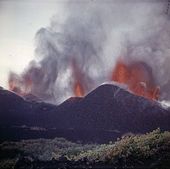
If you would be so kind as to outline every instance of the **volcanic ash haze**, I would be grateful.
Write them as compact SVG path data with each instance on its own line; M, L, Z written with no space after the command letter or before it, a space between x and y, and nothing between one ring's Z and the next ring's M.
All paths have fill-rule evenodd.
M38 30L35 37L36 41L35 60L31 62L21 75L16 75L14 72L9 75L9 88L21 94L30 93L38 96L46 101L57 103L61 102L67 98L74 95L80 96L85 94L105 81L109 81L113 80L113 71L121 56L122 61L130 65L134 63L142 63L150 68L145 70L152 70L152 76L154 83L154 87L160 87L160 100L170 100L170 79L169 75L170 69L170 17L166 12L168 1L137 1L129 0L127 1L85 1L81 2L73 1L69 1L65 6L63 10L64 17L60 21L57 16L53 15L49 27ZM146 79L142 79L140 83L147 86Z

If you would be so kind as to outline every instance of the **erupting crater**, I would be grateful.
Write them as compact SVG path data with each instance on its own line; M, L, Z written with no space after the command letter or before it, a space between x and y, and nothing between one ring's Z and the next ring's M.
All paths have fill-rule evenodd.
M149 99L158 100L159 98L160 93L160 89L158 85L156 83L152 72L152 68L146 63L141 61L131 62L126 62L122 59L118 59L118 60L113 70L112 75L110 80L113 81L127 85L129 90L133 92L135 94ZM38 77L40 76L39 80L45 76L41 70L39 69L33 69L34 71L35 72L29 71L24 74L20 75L14 74L16 73L11 73L8 80L9 90L10 90L16 93L21 96L25 96L32 93L32 89L35 81L32 80L32 74L36 73ZM73 92L76 97L82 97L86 94L87 90L87 85L85 79L85 75L81 69L80 66L74 58L72 61L72 73L74 81L72 88Z
M112 77L111 80L116 82L125 84L128 86L129 90L133 92L134 94L145 97L150 99L157 100L158 100L160 92L160 88L155 83L154 77L153 76L151 67L144 62L137 62L125 63L123 60L119 59L116 64L112 73Z

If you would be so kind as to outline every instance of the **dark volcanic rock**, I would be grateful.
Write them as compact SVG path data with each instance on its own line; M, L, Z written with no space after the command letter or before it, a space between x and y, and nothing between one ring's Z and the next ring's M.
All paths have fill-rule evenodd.
M163 109L159 103L132 94L125 90L113 85L102 85L90 93L76 104L73 106L72 104L72 109L65 109L60 110L60 105L58 108L61 114L65 114L65 120L68 120L70 125L78 128L108 130L117 130L127 132L131 131L136 132L149 131L159 127L166 130L170 129L170 124L169 126L170 118L170 114L167 110ZM76 124L75 122L76 119Z
M24 96L24 99L28 101L37 102L42 102L43 100L36 96L32 94L28 94Z
M94 141L102 140L114 139L123 134L129 132L138 133L142 133L150 131L159 127L163 130L170 130L170 112L162 107L158 102L147 99L133 94L117 86L109 84L105 84L97 88L83 98L71 98L62 103L61 105L57 106L41 102L31 102L27 101L20 97L15 94L5 90L0 90L0 124L1 128L5 126L9 127L14 126L21 126L25 125L30 126L35 126L42 127L48 129L55 129L59 131L67 130L67 135L76 135L76 139L86 139L89 132L89 137ZM57 131L54 137L60 136Z
M18 125L22 125L39 126L41 117L41 113L47 113L52 110L57 108L55 107L57 106L51 104L28 101L12 92L5 90L0 90L0 126L3 125L7 126Z

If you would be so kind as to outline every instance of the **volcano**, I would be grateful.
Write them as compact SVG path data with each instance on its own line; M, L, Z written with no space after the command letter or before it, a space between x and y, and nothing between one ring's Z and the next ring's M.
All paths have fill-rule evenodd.
M87 142L91 141L94 142L105 142L116 139L121 136L127 133L145 133L153 130L159 127L162 130L170 130L170 110L162 107L161 104L156 101L148 99L144 97L136 95L124 89L118 85L112 84L105 84L100 86L85 96L83 97L75 97L67 100L58 106L42 102L30 101L19 96L12 92L2 89L0 91L0 128L1 134L0 139L1 141L8 140L17 140L25 138L38 138L43 137L47 138L62 137L72 140L79 140ZM32 130L32 127L37 127L37 130Z

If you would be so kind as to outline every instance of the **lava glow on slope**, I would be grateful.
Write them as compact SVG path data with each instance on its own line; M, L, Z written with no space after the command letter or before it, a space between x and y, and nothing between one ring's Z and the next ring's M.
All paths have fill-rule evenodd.
M129 90L133 92L134 94L145 97L151 99L158 100L160 91L159 86L156 85L153 77L152 70L146 63L142 62L133 62L129 64L127 64L120 59L117 62L112 74L112 81L114 81L125 84L128 86Z

